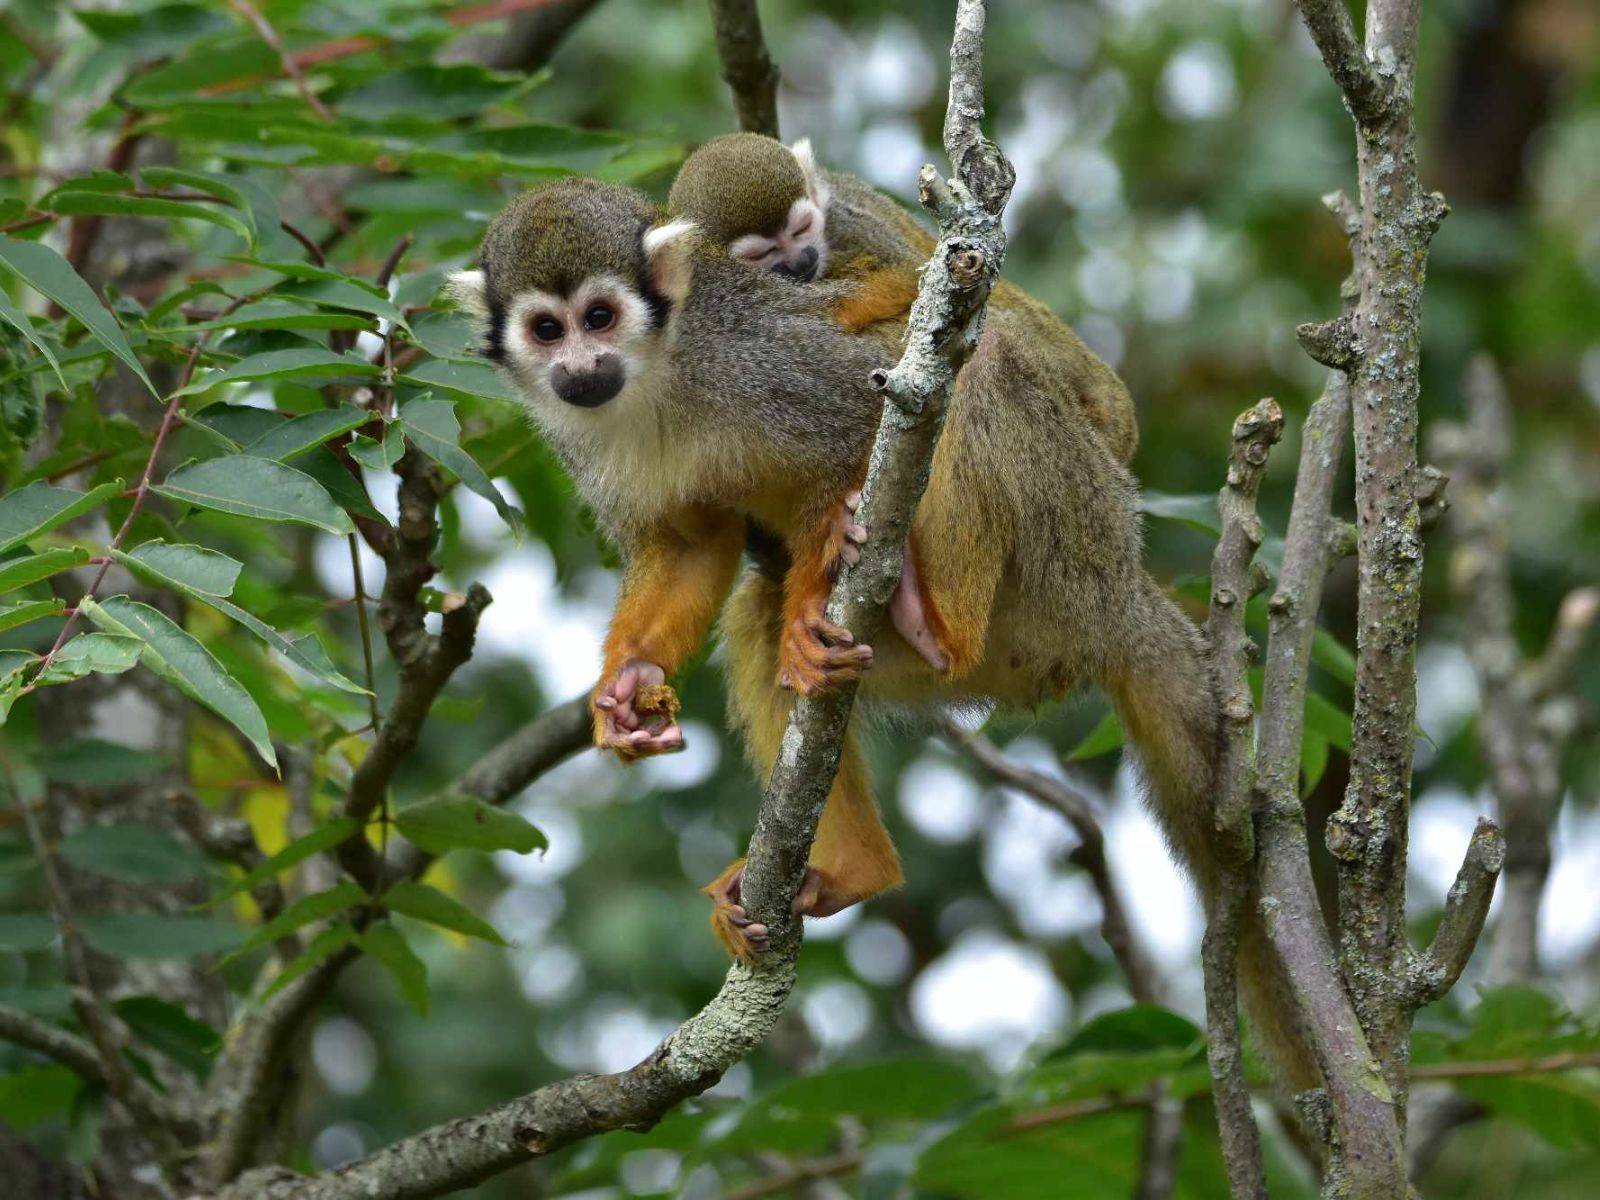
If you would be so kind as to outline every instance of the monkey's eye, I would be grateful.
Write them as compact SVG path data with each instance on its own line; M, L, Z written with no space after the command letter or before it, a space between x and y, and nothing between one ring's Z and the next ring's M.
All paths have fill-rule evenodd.
M552 343L561 339L564 332L562 322L550 316L544 315L533 319L530 324L531 331L538 340L545 343Z
M791 230L791 235L795 237L803 237L811 232L813 225L812 217L808 212Z
M603 303L595 303L586 310L583 317L584 328L593 332L602 331L609 328L615 323L616 313L610 305Z
M742 251L738 256L747 262L758 264L766 261L778 253L778 246L774 243L769 243L765 245L752 245Z

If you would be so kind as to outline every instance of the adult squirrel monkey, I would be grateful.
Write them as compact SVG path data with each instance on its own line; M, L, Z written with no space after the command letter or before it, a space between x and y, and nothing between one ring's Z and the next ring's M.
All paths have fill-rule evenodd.
M720 136L695 150L681 167L669 194L669 214L689 219L735 260L798 281L826 278L856 281L858 285L836 303L833 317L844 327L859 332L880 321L903 321L917 295L920 270L935 247L935 237L896 201L852 174L823 170L806 139L791 147L765 135L743 132ZM1054 384L1104 440L1116 461L1130 463L1137 447L1138 433L1133 403L1124 383L1045 305L1002 278L991 292L985 319L1050 373Z
M748 528L788 562L841 551L836 500L862 472L882 406L868 372L891 365L903 327L851 334L831 316L849 284L794 282L741 265L684 219L665 223L643 195L615 185L570 179L524 194L494 220L481 248L481 269L454 276L453 292L481 321L486 352L506 373L604 527L624 550L626 569L593 700L596 744L628 760L681 747L668 681L705 638L737 575ZM1030 707L1088 683L1108 692L1141 759L1165 832L1209 895L1213 885L1211 790L1221 728L1212 672L1199 633L1143 570L1135 484L1032 358L989 329L959 378L914 527L923 549L917 593L937 615L947 659L941 671L900 637L867 651L842 630L796 629L785 622L787 576L748 571L723 614L731 713L763 778L775 760L793 697L776 683L785 642L807 637L830 672L865 672L862 698L911 706L990 701ZM857 734L851 730L818 830L796 911L826 916L902 882L899 860L877 811ZM732 954L748 959L765 949L767 932L741 908L739 861L710 886L713 928ZM1245 940L1243 975L1270 978L1259 928ZM1287 1031L1292 1004L1256 1004L1257 1013Z

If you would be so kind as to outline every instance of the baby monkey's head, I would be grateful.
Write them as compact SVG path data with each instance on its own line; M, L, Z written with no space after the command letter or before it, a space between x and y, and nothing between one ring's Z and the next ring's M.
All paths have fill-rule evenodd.
M735 133L716 138L696 150L684 163L672 187L668 204L672 216L690 219L710 239L739 261L804 282L823 276L827 267L826 215L830 196L826 180L817 166L808 140L799 141L791 148L774 139L753 133Z
M535 405L552 396L570 407L596 408L616 398L643 369L643 357L661 333L672 305L681 301L688 287L688 221L658 224L659 213L646 197L631 189L584 179L570 179L535 189L516 199L492 222L480 250L480 270L459 272L450 279L451 294L478 320L487 356L508 372Z

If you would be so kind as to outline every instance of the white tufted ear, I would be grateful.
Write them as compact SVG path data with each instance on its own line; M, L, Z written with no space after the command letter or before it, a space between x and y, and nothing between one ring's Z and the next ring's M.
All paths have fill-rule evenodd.
M485 321L489 316L486 294L486 279L482 270L462 270L451 273L446 282L445 291L453 301L470 316L476 320Z
M692 272L691 255L696 225L686 218L678 218L666 224L650 228L643 236L643 247L652 281L656 288L673 303L680 303L688 294Z
M808 195L824 213L827 210L831 196L831 190L828 185L823 172L816 161L813 147L809 138L801 138L790 147L805 178Z

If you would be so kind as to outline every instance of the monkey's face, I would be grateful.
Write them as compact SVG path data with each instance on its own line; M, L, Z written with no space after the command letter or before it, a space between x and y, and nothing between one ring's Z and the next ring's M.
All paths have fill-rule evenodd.
M808 282L822 275L826 267L825 209L809 194L795 200L783 224L771 234L747 234L732 241L729 248L732 257L753 266L802 282Z
M507 365L519 379L565 403L582 408L596 408L616 398L624 390L644 339L650 335L653 325L651 306L638 290L614 275L589 276L565 296L533 289L516 295L508 306L501 345Z

